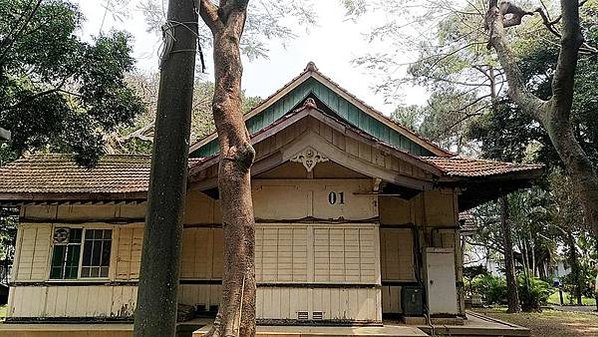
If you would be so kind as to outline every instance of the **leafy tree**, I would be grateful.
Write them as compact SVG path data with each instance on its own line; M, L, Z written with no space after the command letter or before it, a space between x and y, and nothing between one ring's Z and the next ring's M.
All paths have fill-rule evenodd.
M110 134L106 139L107 151L111 153L126 153L149 154L151 150L155 126L156 108L158 97L158 75L129 74L126 79L129 85L142 100L146 109L144 113L138 115L130 126L122 127ZM191 116L191 128L190 145L215 131L211 107L211 102L214 91L213 83L196 77L194 88ZM248 112L261 101L261 97L247 96L243 90L241 94L243 114Z
M247 17L243 35L240 42L241 53L251 61L260 58L268 58L268 41L279 41L284 44L297 37L296 26L303 26L307 29L317 23L317 17L312 8L310 0L258 0L247 3ZM166 16L166 0L144 0L139 7L144 13L148 31L152 31L161 36L162 32L161 28ZM200 25L198 32L199 41L202 48L213 48L213 43L212 33L206 25Z
M82 16L76 6L64 0L31 1L19 0L0 0L0 126L12 132L12 139L7 150L18 156L27 151L44 150L73 153L80 164L93 165L103 151L103 135L126 123L130 123L136 115L144 110L139 99L125 81L125 73L133 70L134 60L131 56L130 36L122 32L114 32L94 38L92 42L84 42L76 34L82 23Z

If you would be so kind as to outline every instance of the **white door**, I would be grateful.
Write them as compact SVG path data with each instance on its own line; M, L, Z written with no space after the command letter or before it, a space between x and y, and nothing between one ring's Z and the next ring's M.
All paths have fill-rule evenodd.
M426 248L427 273L428 287L427 291L430 314L443 314L454 315L458 314L457 296L455 270L454 250L451 248Z

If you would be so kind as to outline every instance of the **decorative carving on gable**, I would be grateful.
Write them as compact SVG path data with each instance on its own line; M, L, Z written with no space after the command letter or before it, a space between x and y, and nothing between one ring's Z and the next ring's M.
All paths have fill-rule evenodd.
M320 153L316 150L311 147L308 147L298 153L290 159L291 162L295 162L302 163L308 172L311 172L316 165L321 162L325 162L329 161L329 158Z

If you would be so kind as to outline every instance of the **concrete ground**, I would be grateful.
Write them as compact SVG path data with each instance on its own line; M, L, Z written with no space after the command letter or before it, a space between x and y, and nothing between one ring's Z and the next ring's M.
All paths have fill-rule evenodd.
M422 337L434 335L449 336L529 336L529 330L513 324L504 322L468 311L468 318L463 325L445 325L423 326L408 325L392 321L385 321L384 326L342 327L287 326L258 326L258 337L343 337L352 336L375 337ZM133 324L120 323L98 324L39 324L0 324L0 337L132 337ZM179 324L179 337L190 337L192 332L194 337L200 337L206 332L213 319L197 319Z

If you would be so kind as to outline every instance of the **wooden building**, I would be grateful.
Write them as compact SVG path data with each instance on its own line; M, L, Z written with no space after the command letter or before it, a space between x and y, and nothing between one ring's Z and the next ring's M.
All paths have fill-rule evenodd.
M257 156L251 173L256 229L257 318L270 324L381 324L383 315L449 317L456 318L464 316L458 213L526 185L543 170L538 166L459 158L388 119L320 73L312 63L298 76L247 114L246 121ZM150 165L150 157L129 155L106 155L94 170L79 168L65 155L41 155L19 160L0 169L0 204L20 208L16 255L10 287L8 322L43 321L130 320L135 308ZM218 145L215 133L191 147L184 227L179 303L195 306L200 314L217 311L221 286L224 240L221 229L217 183Z

